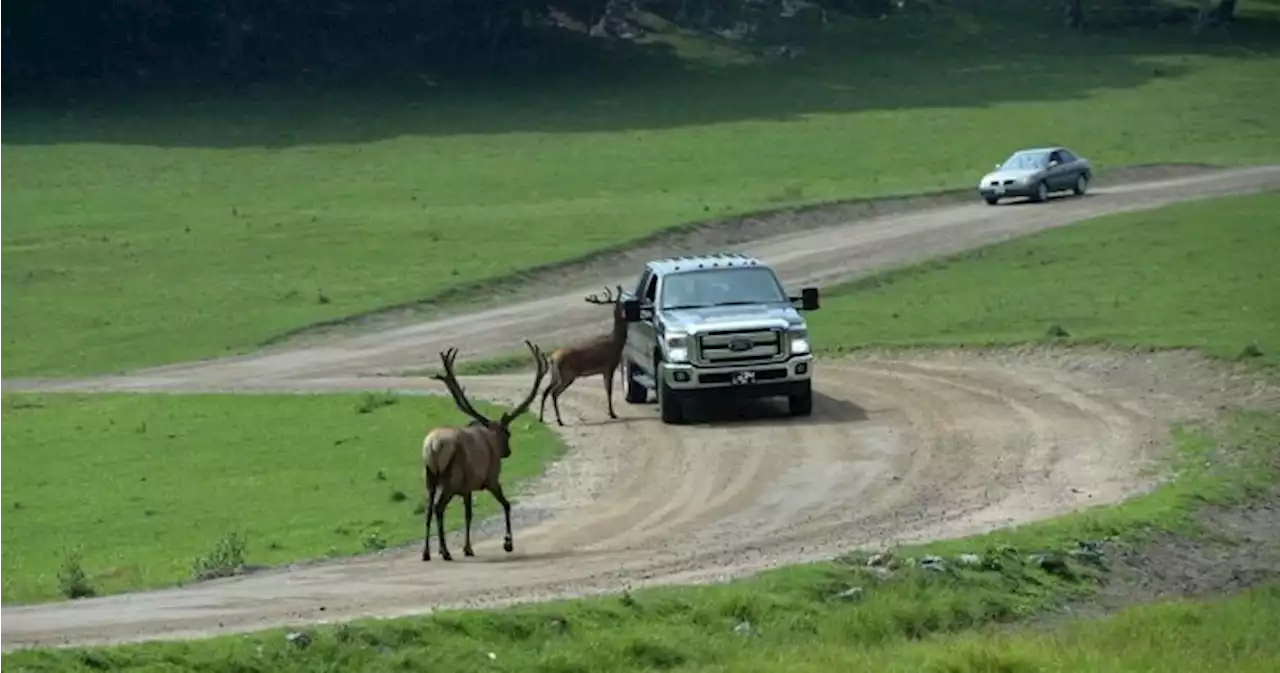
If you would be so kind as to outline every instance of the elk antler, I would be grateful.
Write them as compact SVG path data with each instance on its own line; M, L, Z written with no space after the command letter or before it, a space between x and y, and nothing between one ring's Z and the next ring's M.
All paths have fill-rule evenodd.
M435 374L431 378L443 382L448 389L460 411L469 416L479 423L486 426L492 425L492 421L476 411L467 398L453 371L453 364L457 354L457 348L454 347L445 352L441 352L440 355L444 370L444 374Z
M583 300L587 302L595 304L610 304L615 302L616 300L611 289L605 286L605 295L602 299L598 293L590 295ZM619 296L623 290L619 284L618 289Z
M504 428L527 410L534 398L544 378L550 369L550 365L547 358L538 347L529 341L525 340L526 345L532 353L536 362L537 370L532 388L524 400L512 410L503 414L499 422Z

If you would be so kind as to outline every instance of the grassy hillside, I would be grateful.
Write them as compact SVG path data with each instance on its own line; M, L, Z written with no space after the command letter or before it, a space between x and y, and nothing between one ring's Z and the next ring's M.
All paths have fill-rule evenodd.
M624 242L678 223L794 202L912 192L969 185L982 170L1020 145L1059 142L1074 146L1102 166L1165 161L1256 162L1280 159L1280 99L1271 87L1280 72L1277 41L1252 29L1191 39L1184 32L1061 33L1048 9L964 1L947 11L835 24L796 60L763 57L738 44L661 35L641 51L623 51L577 72L519 85L414 82L392 90L300 92L256 91L237 98L169 97L52 109L6 108L3 252L5 377L103 372L247 350L274 336L319 321L438 295L449 288Z
M420 539L423 529L420 454L422 435L432 424L457 423L459 416L449 398L376 395L305 396L4 394L3 417L3 603L30 602L62 597L59 575L68 559L78 553L87 584L100 594L173 584L193 578L193 562L200 556L224 568L235 566L233 547L216 548L231 534L244 537L243 563L273 565L331 555L349 555ZM508 494L563 450L559 440L536 420L517 423L512 457L503 463ZM483 493L475 498L477 518L499 511L492 498ZM450 510L446 522L461 525L461 505Z
M181 644L159 643L115 648L6 654L3 663L38 670L141 670L162 665L179 670L395 670L429 668L447 660L451 671L534 670L552 672L676 670L681 671L1144 671L1203 670L1208 665L1243 671L1268 671L1280 653L1275 634L1280 592L1275 583L1224 601L1140 607L1103 621L1068 620L1059 609L1065 602L1096 611L1090 598L1125 584L1125 573L1150 573L1134 586L1182 590L1182 577L1225 576L1224 584L1248 580L1249 572L1233 575L1229 564L1241 549L1274 556L1273 506L1280 480L1280 415L1273 410L1230 412L1213 424L1183 426L1173 433L1172 479L1152 492L1115 507L1090 509L1059 519L977 537L896 550L898 560L940 554L946 569L941 572L902 562L888 572L868 569L866 556L858 553L834 562L781 569L725 586L653 589L599 599L542 604L498 611L445 613L426 618L367 621L314 628L312 645L300 651L277 631ZM993 247L987 253L943 266L893 274L883 283L900 303L917 304L939 290L933 274L952 273L967 278L1017 272L1025 257L1056 259L1055 272L1018 277L1022 292L1047 298L1085 291L1095 277L1122 277L1168 257L1198 259L1178 268L1179 288L1220 287L1223 268L1246 274L1259 270L1254 250L1265 247L1266 236L1216 235L1221 243L1205 246L1217 233L1256 223L1254 210L1272 197L1237 197L1194 212L1183 206L1104 220ZM1124 341L1137 341L1171 321L1166 296L1178 289L1152 279L1161 290L1133 295L1128 311L1101 313L1094 329ZM1232 320L1218 330L1220 292L1181 292L1177 311L1203 316L1201 344L1211 352L1228 353L1253 333L1254 322ZM1254 508L1247 538L1211 517ZM830 298L827 315L851 312L862 292ZM974 324L967 333L980 341L1007 326ZM979 567L958 562L965 552L981 555ZM912 334L884 332L884 338L906 342ZM825 328L830 336L849 322L836 320ZM1053 563L1032 562L1032 552L1046 553ZM992 291L1007 292L1011 281L992 284ZM1035 615L1041 624L1010 626ZM1264 559L1249 567L1274 568ZM955 330L955 342L969 338Z
M1280 274L1273 251L1280 248L1280 192L1186 203L1145 212L1112 215L870 278L829 290L833 296L809 319L813 330L831 352L877 345L994 345L1043 340L1071 343L1099 341L1128 345L1199 348L1214 356L1230 359L1241 357L1272 367L1280 364ZM1051 326L1062 328L1068 337L1049 336Z

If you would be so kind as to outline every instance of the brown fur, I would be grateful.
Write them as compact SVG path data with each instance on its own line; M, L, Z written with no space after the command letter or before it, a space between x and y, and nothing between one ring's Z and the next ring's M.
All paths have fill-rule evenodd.
M613 377L619 366L628 328L621 303L622 287L617 285L618 296L614 297L607 286L605 298L595 294L585 298L586 302L598 304L613 304L613 324L610 332L567 345L557 349L550 355L551 379L541 398L539 419L543 421L547 397L551 397L557 423L564 426L557 403L559 396L578 378L596 375L602 376L606 395L609 418L617 419L612 403Z
M425 532L422 561L430 561L431 519L436 518L440 555L445 561L453 560L446 544L443 521L447 506L455 495L461 496L464 504L465 522L464 556L472 556L471 533L473 503L472 495L475 491L486 490L492 494L503 509L506 528L504 551L514 551L509 505L500 483L501 460L511 455L509 425L528 409L548 369L546 358L536 346L526 341L536 361L537 373L531 390L522 402L495 422L478 413L467 399L453 372L453 362L457 352L456 348L440 354L445 372L432 377L445 383L459 410L473 419L468 425L439 427L429 431L423 441L422 456L424 486L426 491Z

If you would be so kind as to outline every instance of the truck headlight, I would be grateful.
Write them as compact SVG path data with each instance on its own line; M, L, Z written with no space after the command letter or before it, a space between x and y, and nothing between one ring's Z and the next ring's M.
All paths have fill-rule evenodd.
M681 333L671 333L664 336L664 344L668 359L672 362L686 362L688 359L688 335Z
M807 330L793 330L789 332L790 350L792 355L800 355L810 353L810 347Z

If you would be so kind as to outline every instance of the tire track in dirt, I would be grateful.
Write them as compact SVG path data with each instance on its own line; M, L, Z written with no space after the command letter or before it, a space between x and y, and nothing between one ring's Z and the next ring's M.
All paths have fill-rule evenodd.
M206 636L292 623L427 612L445 607L482 607L619 590L622 586L726 579L787 563L822 559L861 546L966 535L1121 499L1151 485L1138 471L1166 441L1169 422L1213 414L1222 404L1278 405L1276 390L1231 376L1188 353L1139 354L998 351L866 354L852 359L819 361L814 417L791 420L763 402L710 414L707 422L678 427L661 425L652 406L619 405L620 421L607 420L601 387L586 380L561 397L568 453L515 501L516 554L501 553L493 519L478 525L475 559L421 564L417 545L370 556L305 564L179 588L4 609L3 648ZM5 389L164 392L316 392L394 389L409 393L443 392L429 379L367 376L375 371L420 366L428 354L457 343L476 355L507 352L524 337L548 343L598 329L605 318L573 292L521 304L313 346L76 381L5 381ZM789 283L822 282L868 273L883 266L1065 224L1105 212L1153 207L1178 200L1280 187L1280 166L1266 166L1108 188L1091 196L1035 206L962 206L895 215L742 247L772 261ZM527 391L528 376L463 377L469 393L508 404ZM416 447L405 447L406 469L415 469Z

